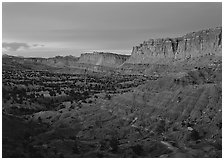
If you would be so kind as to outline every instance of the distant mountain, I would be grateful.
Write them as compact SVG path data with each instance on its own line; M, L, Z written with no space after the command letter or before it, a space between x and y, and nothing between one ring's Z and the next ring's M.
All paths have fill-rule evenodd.
M83 54L79 57L69 56L57 56L50 58L32 58L34 57L28 58L21 57L6 55L4 54L2 57L4 62L11 60L15 62L15 61L21 64L32 65L36 64L37 65L43 65L51 67L61 68L82 69L97 71L104 71L107 67L111 68L115 68L118 67L126 61L130 56L126 55L121 55L113 53L95 52L93 53L87 53Z
M3 53L2 58L24 58L21 56L14 56L6 54L4 54Z
M26 66L32 65L31 68L35 68L34 65L45 66L60 69L60 72L67 72L65 71L74 72L78 69L80 74L84 72L83 70L98 72L120 72L130 74L151 74L155 72L155 71L164 72L172 70L180 70L185 65L190 67L190 70L198 64L208 63L211 59L220 58L222 54L222 30L221 26L216 28L203 30L196 32L189 33L181 37L173 38L150 39L150 40L144 42L138 46L133 47L132 54L130 55L124 55L112 53L104 52L83 53L80 57L68 56L58 56L50 58L28 58L12 56L4 54L3 56L3 63L6 63L5 58L8 61L12 60L21 64L26 64ZM69 68L70 70L66 69Z
M3 61L5 61L9 59L10 59L17 62L21 64L26 64L24 63L29 64L29 63L38 64L42 64L47 66L56 67L64 67L68 66L68 67L73 65L78 59L77 57L69 56L61 57L63 56L58 56L50 58L32 58L34 57L29 58L14 56L12 56L4 54L2 57L3 59Z

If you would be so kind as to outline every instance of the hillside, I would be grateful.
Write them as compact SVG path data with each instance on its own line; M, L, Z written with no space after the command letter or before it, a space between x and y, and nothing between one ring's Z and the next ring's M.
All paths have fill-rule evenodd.
M79 152L84 152L85 157L162 157L172 158L179 157L185 158L202 157L221 157L221 148L222 130L221 126L222 122L221 113L222 113L221 102L222 91L221 86L221 66L219 62L209 68L207 67L195 69L184 74L179 73L175 75L165 76L156 80L149 80L137 87L133 87L131 91L121 94L112 94L110 99L97 95L98 98L89 98L94 101L91 103L82 103L80 108L78 104L55 111L48 111L35 113L31 118L34 122L40 119L45 123L50 124L52 128L55 128L54 132L43 134L37 139L44 142L47 137L51 137L55 134L65 137L70 137L76 134L76 140L80 140L79 145ZM57 145L57 149L61 151L68 157L74 152L68 147L65 151L61 145ZM58 140L56 143L63 144L75 143L70 140L63 142ZM52 148L54 143L49 141L47 145ZM61 132L55 130L62 127ZM74 134L66 131L71 129ZM85 142L85 151L82 150Z

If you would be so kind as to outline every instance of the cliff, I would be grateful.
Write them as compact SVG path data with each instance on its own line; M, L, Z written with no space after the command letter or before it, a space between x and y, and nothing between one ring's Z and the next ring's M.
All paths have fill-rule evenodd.
M82 70L87 70L97 72L111 72L114 68L118 67L126 61L130 56L111 53L97 52L93 52L95 53L86 53L81 55L80 57L68 56L62 57L64 56L58 56L50 58L29 58L13 56L5 55L2 56L3 60L3 65L6 66L12 66L12 62L17 63L17 67L19 65L25 66L25 68L37 68L33 66L38 66L44 68L55 68L56 70L65 68L64 72L68 71L66 70L74 71L75 69L79 71Z
M156 70L164 70L168 68L167 66L171 64L176 64L172 62L183 63L181 62L187 63L191 61L195 63L199 63L201 57L214 57L218 56L221 57L222 45L222 27L216 27L218 28L203 30L196 32L189 33L181 37L175 38L171 38L151 39L142 43L138 46L133 47L131 56L129 55L122 55L118 54L101 52L85 53L78 57L68 56L64 57L58 56L51 58L30 58L18 57L3 55L4 63L11 61L15 62L16 61L22 64L27 63L43 65L59 68L66 68L64 67L91 70L98 72L102 72L106 68L113 69L115 68L120 72L136 73L140 71L145 74L145 70L150 70L150 73ZM162 66L154 66L156 65L164 65ZM106 69L107 73L108 69Z
M177 38L154 39L147 40L149 41L144 41L143 43L138 46L133 47L132 53L131 56L125 63L137 64L141 63L142 64L156 64L154 63L161 64L168 63L172 61L179 60L183 60L195 57L199 57L205 55L216 55L221 56L222 40L222 28L220 27L216 27L218 28L212 29L202 30L197 32L193 32Z
M81 54L80 59L79 57L78 63L88 64L104 66L111 67L117 67L124 63L130 56L128 55L122 55L111 53L98 52L95 52L91 53L87 53Z
M26 63L41 64L53 67L70 67L74 65L75 65L75 64L78 60L78 58L77 57L69 56L61 57L63 56L58 56L50 58L28 58L12 56L4 56L3 59L5 60L6 58L10 58L14 61L16 61L20 63Z
M56 57L44 59L45 60L40 61L40 63L44 63L43 64L55 67L70 67L74 66L76 62L77 62L79 58L72 56L66 56L64 57L60 56L56 56Z

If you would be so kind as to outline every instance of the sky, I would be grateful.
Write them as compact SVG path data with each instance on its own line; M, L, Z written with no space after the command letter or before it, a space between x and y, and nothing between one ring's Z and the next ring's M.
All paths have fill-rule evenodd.
M121 54L131 54L132 48L146 40L154 38L164 38L181 36L189 32L198 31L202 29L213 28L222 26L222 6L221 2L201 2L197 3L191 2L182 3L172 2L162 2L158 3L154 2L140 2L142 3L126 2L122 3L116 2L111 3L107 2L102 3L96 2L88 2L83 3L79 2L44 2L40 3L30 2L3 2L2 5L2 53L6 54L30 57L51 57L59 55L65 56L68 55L78 56L82 53L97 51L111 52Z

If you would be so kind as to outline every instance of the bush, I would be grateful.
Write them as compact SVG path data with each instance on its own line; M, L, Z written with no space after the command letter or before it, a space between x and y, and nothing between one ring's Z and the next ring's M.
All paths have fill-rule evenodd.
M119 142L117 138L113 136L112 137L110 141L110 145L112 149L112 152L116 152L118 149Z
M165 128L165 124L166 126L165 120L160 120L156 127L155 131L159 134L163 133L163 131L164 133L166 129Z
M135 154L136 154L140 156L144 153L143 147L141 145L137 144L137 145L131 147Z

